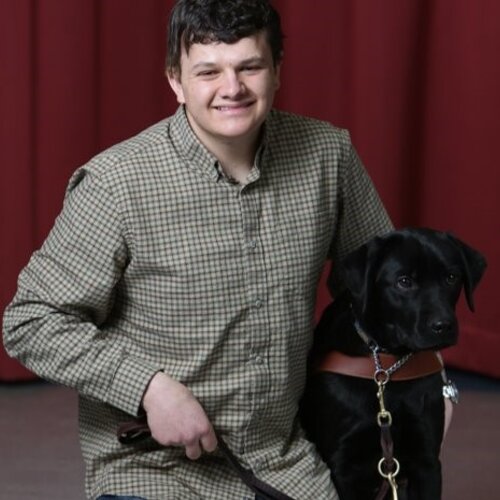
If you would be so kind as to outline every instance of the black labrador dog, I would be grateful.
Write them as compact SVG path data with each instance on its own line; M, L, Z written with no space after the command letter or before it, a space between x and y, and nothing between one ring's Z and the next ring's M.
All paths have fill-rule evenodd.
M441 469L439 456L444 424L443 376L441 359L436 351L456 343L458 332L455 306L463 288L469 308L473 311L473 292L487 265L482 255L450 234L428 229L404 229L375 238L352 253L340 264L347 291L326 308L317 327L310 359L310 373L301 405L302 425L330 469L341 500L370 500L388 498L415 500L439 500L441 496Z

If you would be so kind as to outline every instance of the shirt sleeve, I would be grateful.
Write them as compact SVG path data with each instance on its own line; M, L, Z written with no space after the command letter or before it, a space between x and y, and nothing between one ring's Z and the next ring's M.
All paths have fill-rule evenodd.
M8 353L42 378L76 388L81 395L107 403L133 415L138 414L144 390L152 376L161 369L144 360L132 356L123 348L110 341L101 328L113 307L116 287L128 263L128 250L123 221L117 205L110 192L99 183L99 179L87 174L82 168L75 174L70 182L63 209L43 246L34 254L18 279L18 290L11 304L6 308L4 316L4 344Z
M333 242L330 252L330 256L333 262L332 271L328 279L328 286L333 294L338 293L343 286L337 273L335 263L341 261L346 255L374 237L387 233L393 229L392 223L369 176L349 139L349 134L345 132L348 142L343 159L339 167L339 194L338 215Z

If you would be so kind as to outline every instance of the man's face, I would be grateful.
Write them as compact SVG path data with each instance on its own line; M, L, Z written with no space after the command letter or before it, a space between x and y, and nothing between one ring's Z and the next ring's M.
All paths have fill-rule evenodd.
M169 81L177 97L178 102L185 105L188 118L191 126L200 140L211 151L217 150L217 146L223 143L236 143L247 146L255 141L261 126L272 106L275 93L279 86L279 66L274 66L271 51L265 33L261 32L252 36L244 38L233 44L218 43L200 44L193 44L187 54L183 48L181 59L181 75L169 76Z

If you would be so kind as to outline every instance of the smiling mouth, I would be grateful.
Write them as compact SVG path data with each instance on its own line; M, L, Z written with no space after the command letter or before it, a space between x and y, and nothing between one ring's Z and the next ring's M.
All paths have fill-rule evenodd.
M245 109L249 107L254 103L251 102L246 102L248 103L243 103L235 105L215 106L215 108L219 111L229 111L227 112L242 110L240 109Z

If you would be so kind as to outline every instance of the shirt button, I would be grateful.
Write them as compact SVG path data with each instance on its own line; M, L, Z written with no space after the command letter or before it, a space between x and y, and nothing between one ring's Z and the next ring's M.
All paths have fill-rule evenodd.
M251 250L255 250L257 246L257 241L255 240L251 240L248 245Z
M264 461L261 459L256 459L254 463L254 468L257 470L262 468L264 464Z
M258 298L254 302L254 307L258 309L260 309L261 308L263 304L262 300Z
M264 363L264 358L258 354L252 353L249 356L249 360L254 363L258 365L260 365Z

